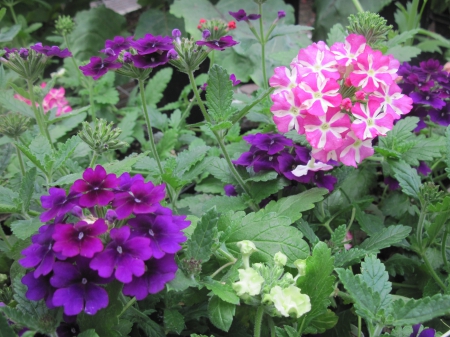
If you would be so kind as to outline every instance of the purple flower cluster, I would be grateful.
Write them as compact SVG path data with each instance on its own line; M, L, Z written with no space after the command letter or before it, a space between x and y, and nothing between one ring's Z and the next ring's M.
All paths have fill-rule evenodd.
M72 55L70 51L66 48L62 50L56 46L43 46L40 42L30 47L30 49L35 51L36 53L44 55L48 57L52 57L55 56L61 58L71 57ZM8 60L11 53L17 53L22 59L26 60L29 56L30 50L26 48L19 48L21 49L13 48L11 49L6 47L4 49L5 53L3 57Z
M410 114L421 118L416 131L423 129L426 125L424 120L427 115L433 122L443 126L448 126L450 123L450 101L446 100L450 97L450 76L448 72L444 70L439 61L431 59L422 62L417 66L413 66L407 63L403 63L400 67L397 73L403 77L399 85L402 89L402 93L407 95L413 99L413 109Z
M425 329L420 332L420 335L419 333L419 329L420 331L421 324L417 324L413 326L413 333L409 336L412 337L435 337L435 330L430 328Z
M170 209L159 205L165 197L165 186L146 182L140 174L132 177L127 172L118 177L114 174L108 174L102 166L98 165L93 169L88 167L83 174L83 179L76 180L67 195L63 189L54 187L49 190L49 195L41 197L42 206L47 210L40 215L41 221L46 222L32 238L32 244L21 252L25 257L18 261L24 268L35 268L21 279L28 288L26 297L31 300L45 299L48 308L63 306L65 315L74 316L83 311L92 316L99 310L108 306L109 300L104 285L116 279L124 284L123 293L141 300L151 293L156 293L164 289L165 284L174 278L178 267L174 259L181 246L186 240L182 230L191 224L183 216L174 215Z
M245 136L242 138L251 145L250 150L241 154L237 160L233 161L234 164L250 168L255 172L275 170L279 174L292 181L303 183L311 183L317 186L326 188L331 192L334 188L334 184L338 181L333 175L326 175L324 171L308 171L308 173L298 177L291 172L299 165L307 165L311 158L309 150L305 147L295 144L289 139L279 134L263 134L259 133ZM226 193L231 195L231 191L228 186Z
M134 67L142 69L153 68L167 63L170 57L173 53L173 45L172 38L167 36L155 36L151 34L147 34L142 38L135 40L131 37L116 36L113 40L107 40L105 43L105 48L100 51L106 55L106 58L96 57L92 57L87 65L79 67L85 76L91 76L96 80L107 73L108 70L119 69L125 64L132 64Z

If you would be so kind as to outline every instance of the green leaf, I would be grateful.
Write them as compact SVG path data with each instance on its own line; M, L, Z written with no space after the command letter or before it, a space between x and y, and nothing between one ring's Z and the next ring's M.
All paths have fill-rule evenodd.
M211 249L217 234L217 225L218 217L216 209L212 208L202 216L201 220L197 224L197 226L194 231L189 241L187 242L186 255L187 259L192 258L203 263L208 261L212 253Z
M344 267L344 268L357 263L365 256L370 252L367 251L362 249L356 248L352 248L352 249L340 251L340 252L334 255L335 259L335 266L338 267Z
M344 223L343 225L341 225L337 228L334 231L331 235L330 242L331 240L332 246L332 247L336 249L343 248L344 246L344 242L347 231L347 227Z
M210 147L203 145L191 147L189 149L179 153L176 158L176 167L173 172L176 176L180 177L194 165L203 159Z
M392 284L388 281L389 277L387 271L386 273L384 264L373 255L368 255L365 259L361 266L361 278L372 290L380 295L381 300L380 304L380 308L386 308L391 303L392 299L390 293L392 289Z
M393 225L385 228L364 241L359 247L360 248L370 252L375 253L384 248L390 247L392 245L398 243L404 239L408 236L412 229L413 228L401 225Z
M0 21L1 21L6 13L6 7L4 7L0 9Z
M235 111L235 109L231 108L231 104L233 96L232 83L226 70L218 65L213 65L209 71L208 84L206 91L206 98L208 106L208 112L216 122L226 121Z
M290 183L285 179L277 179L275 180L259 182L253 182L250 186L250 192L254 201L257 203L261 202L262 200L279 191Z
M43 225L39 219L40 218L31 218L33 219L21 220L15 220L15 221L11 223L11 229L15 236L17 236L19 239L24 240L30 237L34 234L37 233L38 229Z
M236 225L229 228L224 235L226 237L225 242L227 249L237 257L241 252L237 246L238 242L244 240L251 240L256 246L258 251L251 255L253 260L265 262L272 261L275 253L281 252L288 256L288 263L292 266L293 262L298 259L305 259L309 254L309 248L307 243L302 239L302 235L300 231L294 227L290 226L291 222L290 218L273 212L267 214L264 210L257 213L251 213L243 217Z
M62 166L68 158L70 158L79 144L81 143L81 139L77 136L72 136L72 137L68 139L65 143L61 145L58 151L56 152L55 157L55 161L53 169L56 170Z
M407 273L411 274L419 267L421 263L417 258L414 259L398 253L390 257L384 264L388 273L394 277L398 275L404 275Z
M419 121L419 117L406 117L406 118L399 120L393 128L392 130L387 133L386 137L380 137L379 143L380 147L384 148L398 151L402 153L401 149L405 148L405 146L412 143L412 147L416 142L415 137L412 131L416 128L417 124Z
M101 104L114 105L118 103L119 101L119 92L114 88L109 87L96 90L98 88L94 87L94 102Z
M325 189L317 188L313 188L301 193L280 199L277 201L272 200L263 210L267 213L274 212L290 218L292 223L296 221L301 218L303 212L314 208L314 203L318 202L323 200L323 195L329 192Z
M166 285L169 292L170 291L172 290L177 292L186 290L187 288L191 287L195 287L199 284L191 278L184 275L184 274L179 268L176 273L176 277Z
M392 47L391 47L387 50L386 54L391 54L395 57L394 58L401 62L408 62L413 58L420 54L422 51L421 49L414 46L407 46L397 45Z
M172 331L178 334L179 335L183 330L185 326L184 316L178 311L176 310L175 310L168 309L164 310L164 326L167 331Z
M29 106L25 103L14 98L12 93L9 91L2 90L0 93L0 105L4 107L6 110L10 110L16 112L17 112L27 117L33 118L34 120L35 116L33 112L33 111L30 106Z
M20 143L14 142L15 146L18 147L21 152L38 168L45 174L47 175L48 173L45 166L44 165L29 148L24 145Z
M336 25L333 25L328 33L328 36L326 41L328 46L330 46L337 42L339 42L344 43L347 35L346 31L342 24L338 23L334 24Z
M142 38L145 34L150 32L154 35L171 36L172 28L178 28L183 31L184 21L165 11L160 10L155 8L155 6L149 6L151 7L140 15L134 34L135 38Z
M1 186L0 187L0 213L20 213L21 211L21 206L19 198L19 194L5 187Z
M432 297L427 297L417 300L411 299L406 302L401 299L393 302L391 311L395 318L393 326L411 325L415 324L419 321L423 323L435 318L449 313L450 309L450 295L445 295L437 294Z
M4 307L0 307L0 312L3 312L10 320L14 321L14 322L27 327L30 329L35 330L39 330L37 319L31 315L23 312L17 309L18 308L13 308L6 306ZM0 332L2 331L1 329Z
M212 291L213 294L217 296L224 301L233 304L238 305L239 303L239 298L236 294L234 290L232 289L231 285L227 283L225 284L221 282L215 280L209 277L208 277L200 283L206 286L207 289Z
M79 60L87 60L92 56L99 55L99 50L103 49L105 40L114 38L114 36L121 35L126 22L125 17L116 13L112 10L102 6L88 10L78 11L74 19L75 21L75 28L68 36L69 42L71 46L71 51L75 58Z
M170 151L174 149L178 139L178 130L176 129L167 129L163 134L163 136L156 145L157 150L159 155L164 158L168 156Z
M16 335L12 329L9 325L7 319L2 315L0 315L0 337L16 337ZM2 10L5 10L5 8L2 8ZM4 14L4 11L3 12Z
M20 32L22 26L19 24L17 24L12 26L6 31L4 31L0 33L0 43L12 41L16 35Z
M172 77L173 72L173 68L167 67L169 68L164 68L155 73L152 77L148 82L147 86L145 87L146 103L150 106L156 108L157 103L162 99L163 93ZM153 32L152 30L152 34L156 34Z
M419 199L420 188L421 184L421 179L416 170L412 168L406 163L402 162L389 161L390 166L394 172L394 176L399 182L403 192L409 196Z
M450 216L450 196L446 196L442 202L443 203L438 203L434 205L429 205L429 212L437 213L434 218L430 225L427 229L427 233L432 243L441 230Z
M104 165L105 170L109 173L113 173L117 175L121 175L122 173L131 171L133 166L139 161L137 160L139 160L147 155L146 153L142 153L138 154L133 153L124 159L119 161L115 161L111 163Z
M441 152L444 152L445 146L445 142L443 137L435 135L427 138L423 135L416 136L416 141L415 145L404 152L401 157L404 161L413 166L419 166L420 161L430 161L434 159L442 156Z
M331 255L331 249L323 242L319 242L314 248L312 252L312 256L308 257L306 261L306 266L305 275L298 278L297 285L301 290L302 293L306 294L310 297L311 307L311 311L305 314L306 315L299 320L305 319L304 327L307 327L312 320L327 313L327 309L330 303L330 295L332 294L334 287L335 277L331 275L334 268L334 259Z
M143 330L146 336L157 337L165 337L166 335L163 328L151 319L146 315L133 307L131 307L128 309L132 315L131 320L133 323L137 323L139 327Z
M321 315L314 318L309 324L305 332L317 334L318 333L322 333L332 328L337 324L338 320L338 316L332 311L328 309L326 312Z
M233 125L233 123L227 120L226 121L222 121L217 124L211 125L208 124L211 130L214 131L218 131L230 129Z
M79 337L99 337L99 336L95 331L94 329L88 329L77 335Z
M212 296L208 304L208 313L210 321L218 328L222 330L227 332L231 326L235 312L236 305L229 303L222 300L217 296Z
M356 210L355 215L355 217L361 227L361 229L365 232L370 236L375 234L384 229L384 221L382 217L373 214L369 214L362 211L361 210L358 206L355 206Z
M30 204L35 188L34 184L35 182L37 171L35 167L33 167L27 171L25 175L22 179L21 186L19 193L19 200L21 201L22 205L22 212L27 214L30 206Z
M207 171L219 180L225 183L236 185L238 185L233 175L230 170L226 160L223 158L217 158L208 166Z

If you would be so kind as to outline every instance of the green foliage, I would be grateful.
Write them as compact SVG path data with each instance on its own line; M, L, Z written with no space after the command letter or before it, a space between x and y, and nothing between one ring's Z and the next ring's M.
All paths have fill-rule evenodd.
M446 134L446 169L445 169L447 173L449 178L450 178L450 124L446 129L445 136Z
M399 225L394 225L383 229L379 232L375 233L369 238L364 241L359 247L360 248L373 253L377 252L382 249L390 246L399 242L408 236L412 229L413 228L405 226Z
M20 239L24 240L30 237L34 234L37 233L38 229L43 225L39 219L40 218L33 218L31 219L21 220L17 220L11 223L11 229L15 236Z
M212 296L208 304L208 315L212 323L218 328L224 331L228 331L231 326L235 312L236 306L233 304L226 302L222 300L217 296Z
M395 318L395 323L392 325L412 325L419 320L422 322L426 322L436 317L447 314L449 313L450 301L450 295L437 294L432 297L426 297L418 300L410 299L405 303L405 301L401 299L397 300L392 303L392 311L391 311Z
M150 32L154 35L170 36L173 28L179 28L180 30L184 30L184 23L183 19L177 18L172 14L155 8L152 6L140 15L138 22L136 27L134 36L137 38L141 38L146 34Z
M229 303L237 305L239 304L239 298L234 291L229 283L224 284L209 277L206 277L202 282L203 285L215 295L219 297L222 300Z
M331 275L334 268L334 259L331 255L331 251L324 242L319 242L314 248L311 256L307 258L305 275L301 277L297 280L297 285L301 290L302 293L306 294L310 297L311 305L311 310L298 320L305 320L304 327L309 326L309 323L316 319L316 331L323 331L332 327L328 323L322 324L319 323L319 317L329 317L325 321L331 319L335 324L337 321L335 315L327 309L330 303L330 296L334 289L335 278Z
M90 329L86 330L77 335L79 337L99 337L99 336L95 331L94 329Z
M164 325L166 330L175 332L179 335L183 330L185 326L184 317L180 312L176 310L167 309L165 310L164 311Z
M229 75L225 69L217 65L215 65L210 68L208 79L208 85L206 91L206 98L208 105L208 112L216 123L225 121L231 117L235 111L235 109L231 107L232 97L233 99L232 83L229 79Z
M129 312L130 318L133 323L135 323L144 331L145 335L155 337L165 337L164 329L162 327L152 320L146 315L133 307L129 307Z
M403 192L408 195L417 199L419 199L420 188L421 184L421 180L416 170L412 168L407 164L403 162L399 162L389 161L390 166L394 172L395 177L399 182Z
M9 325L7 319L2 315L0 315L0 337L16 337L16 335L12 329Z
M162 99L164 90L165 90L173 74L173 68L163 68L154 74L148 82L145 88L145 93L146 101L147 105L151 107L156 108L156 104Z

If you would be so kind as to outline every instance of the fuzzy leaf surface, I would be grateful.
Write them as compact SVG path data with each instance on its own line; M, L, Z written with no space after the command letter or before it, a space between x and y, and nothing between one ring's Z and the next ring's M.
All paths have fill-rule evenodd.
M364 241L359 247L360 248L372 252L377 252L382 249L390 246L399 242L408 236L412 229L413 228L401 225L394 225L386 228L377 233Z
M208 306L208 314L211 321L216 327L224 331L228 331L231 326L235 312L236 307L234 304L228 303L222 300L217 296L213 296L210 300Z
M421 183L421 179L416 170L412 168L404 162L389 161L390 167L393 169L395 178L399 181L401 187L403 192L409 196L419 199L419 195Z
M395 318L395 323L392 325L410 325L415 324L418 322L426 322L436 317L450 313L450 295L437 294L432 297L427 297L417 300L411 299L405 303L403 300L397 300L392 303L392 313Z
M233 113L235 111L231 107L232 97L233 99L232 83L229 78L229 75L225 69L217 65L213 65L209 72L208 85L206 89L206 98L208 105L208 112L216 122L226 121Z

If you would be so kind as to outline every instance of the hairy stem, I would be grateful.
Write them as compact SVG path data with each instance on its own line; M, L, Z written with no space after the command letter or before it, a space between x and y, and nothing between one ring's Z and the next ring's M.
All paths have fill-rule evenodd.
M255 318L254 329L254 337L260 337L261 335L261 331L262 321L264 313L264 307L261 305L260 305L257 310Z
M54 146L47 128L47 125L45 121L44 117L41 113L40 109L36 108L36 100L35 98L33 85L32 81L28 79L27 81L30 98L31 104L32 109L35 115L36 121L38 125L41 134L48 140L51 147L54 148Z
M266 41L264 36L263 21L263 17L262 6L263 5L259 4L259 13L261 16L259 20L260 30L260 35L261 53L262 63L263 83L263 88L266 89L268 88L268 84L266 72L265 48Z

